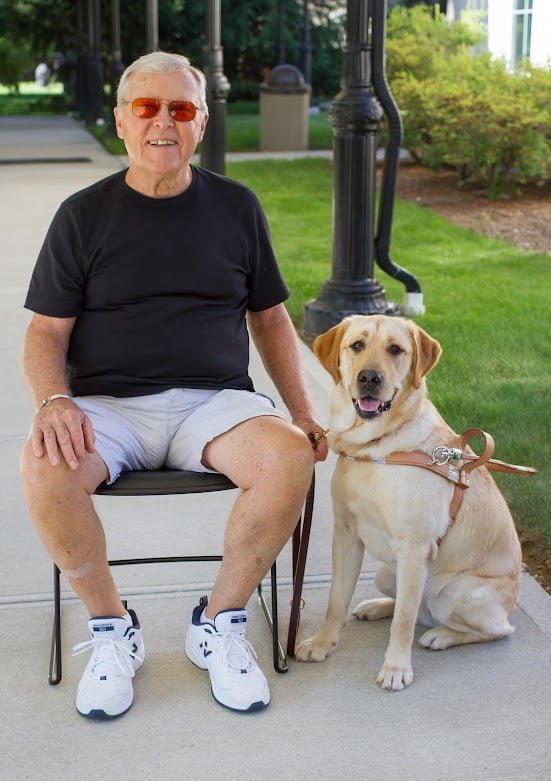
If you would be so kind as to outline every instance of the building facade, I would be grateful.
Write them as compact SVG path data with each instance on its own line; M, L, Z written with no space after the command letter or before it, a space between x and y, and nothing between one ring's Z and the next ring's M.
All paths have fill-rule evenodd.
M544 67L551 64L551 0L446 0L446 15L450 20L459 18L474 11L478 13L487 32L487 48L495 58L503 58L511 70L515 69L517 63L523 59L529 59L533 65Z

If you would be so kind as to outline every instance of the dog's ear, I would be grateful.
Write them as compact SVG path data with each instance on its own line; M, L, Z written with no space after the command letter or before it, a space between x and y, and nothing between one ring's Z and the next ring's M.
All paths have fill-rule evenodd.
M313 349L315 354L322 365L330 374L335 384L339 383L341 378L340 371L340 347L344 333L348 324L346 320L343 321L317 337L313 343Z
M412 368L413 382L415 388L419 387L423 378L429 373L436 364L441 356L442 350L440 343L420 327L411 321L408 321L408 327L412 335L413 349L413 364Z

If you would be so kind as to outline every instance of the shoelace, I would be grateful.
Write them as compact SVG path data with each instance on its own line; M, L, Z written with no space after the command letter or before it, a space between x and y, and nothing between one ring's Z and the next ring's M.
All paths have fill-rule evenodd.
M94 660L94 668L99 664L115 665L122 674L128 677L134 677L135 671L131 659L135 659L141 663L143 659L129 649L126 643L121 640L117 640L100 638L94 638L77 644L73 648L73 657L92 649L96 649L96 656Z
M251 655L256 659L257 655L251 643L242 635L238 635L231 633L219 633L223 640L222 647L228 662L229 666L237 670L242 670L249 671L252 665L251 660Z

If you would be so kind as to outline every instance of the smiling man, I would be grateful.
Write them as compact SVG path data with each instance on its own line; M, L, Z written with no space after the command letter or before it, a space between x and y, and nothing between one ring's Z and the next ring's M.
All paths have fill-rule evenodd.
M137 59L122 75L115 112L117 131L128 149L129 167L66 199L53 219L34 270L25 304L34 313L25 340L24 371L38 409L21 460L24 488L31 515L43 543L89 611L91 639L76 647L77 652L93 650L77 691L76 708L84 717L104 719L122 715L133 703L133 677L145 659L142 630L135 612L124 608L108 565L104 533L90 497L102 481L114 482L123 470L170 468L224 472L241 490L226 525L223 560L208 604L196 607L187 629L184 652L193 663L209 672L212 694L221 705L236 711L259 710L269 703L270 691L245 635L247 619L246 604L292 532L310 482L314 460L327 456L324 441L313 452L307 435L320 429L306 392L294 330L283 303L289 293L277 267L264 214L255 195L243 185L191 165L191 158L208 122L204 75L180 55L156 52ZM293 420L289 423L269 398L255 392L248 370L250 334Z

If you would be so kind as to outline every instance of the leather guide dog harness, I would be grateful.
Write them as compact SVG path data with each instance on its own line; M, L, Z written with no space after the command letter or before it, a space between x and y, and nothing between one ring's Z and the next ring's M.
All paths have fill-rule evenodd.
M494 440L491 435L478 428L471 428L460 434L461 448L454 448L443 445L436 447L431 456L422 451L395 451L382 458L366 456L350 456L343 452L339 453L340 456L349 460L360 461L377 464L386 464L415 466L427 469L454 483L455 487L449 510L450 519L453 524L461 505L465 489L470 486L470 472L484 465L489 471L495 471L526 475L538 473L531 467L515 465L491 458L495 448ZM480 456L467 454L463 452L470 440L479 434L484 440L484 447ZM439 538L439 544L444 538Z

